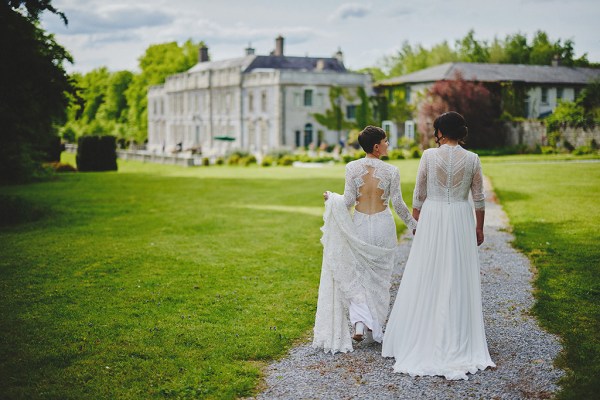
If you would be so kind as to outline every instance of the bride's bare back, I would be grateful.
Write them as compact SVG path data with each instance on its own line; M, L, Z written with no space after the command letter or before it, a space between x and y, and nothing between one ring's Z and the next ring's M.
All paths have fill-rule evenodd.
M378 159L367 157L348 163L346 167L346 174L344 196L345 205L349 208L355 206L356 211L369 215L384 211L388 208L388 205L391 200L395 210L398 215L410 229L416 228L416 222L412 217L402 197L400 189L400 176L397 168Z
M362 177L363 183L358 189L359 193L355 209L362 213L371 215L385 210L387 206L383 200L384 190L379 188L380 180L375 177L375 168L367 165L366 169L368 172Z

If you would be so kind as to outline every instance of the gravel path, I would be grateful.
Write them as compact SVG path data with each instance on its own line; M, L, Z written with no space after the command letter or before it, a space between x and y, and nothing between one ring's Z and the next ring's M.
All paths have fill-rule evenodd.
M553 361L561 348L557 338L542 330L529 312L533 304L530 265L528 259L510 247L513 237L508 231L508 219L500 206L494 202L495 197L488 184L486 211L485 242L480 249L483 308L488 344L491 356L497 367L469 375L469 381L447 381L440 377L412 377L392 372L393 359L380 357L381 345L377 343L357 344L353 353L331 355L313 349L308 342L292 349L286 357L270 365L265 372L264 391L258 395L258 399L457 399L465 398L502 399L549 399L558 389L556 382L564 372L553 367ZM398 247L399 261L391 290L393 302L410 248L410 236L405 235Z

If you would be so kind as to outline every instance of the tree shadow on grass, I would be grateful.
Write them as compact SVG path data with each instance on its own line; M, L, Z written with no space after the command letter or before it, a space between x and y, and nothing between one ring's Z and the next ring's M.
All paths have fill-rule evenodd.
M32 222L39 220L49 213L50 209L45 205L30 201L18 196L6 195L0 194L0 227L4 227L13 226L25 223Z

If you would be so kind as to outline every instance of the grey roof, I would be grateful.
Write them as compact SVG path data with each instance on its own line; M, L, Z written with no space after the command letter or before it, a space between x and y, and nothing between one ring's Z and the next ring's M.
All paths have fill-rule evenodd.
M410 83L426 83L444 80L454 80L457 72L462 74L463 79L482 82L519 82L541 84L586 84L594 78L600 78L600 69L576 67L509 64L461 63L447 63L418 71L413 73L376 82L374 86L392 86Z
M195 72L209 70L213 70L231 68L238 67L243 70L247 68L258 56L254 55L249 55L244 57L215 61L199 62L186 72Z
M257 56L255 60L246 68L244 72L248 72L254 69L263 68L300 70L311 71L315 71L320 60L322 63L322 68L319 70L334 72L346 72L346 69L343 64L338 59L334 58L297 57L293 56Z
M311 71L316 71L319 60L322 60L322 71L337 72L347 72L342 62L335 58L304 57L284 56L268 56L250 55L244 57L226 60L202 62L195 65L187 72L193 72L238 67L244 72L249 72L255 69L281 69Z

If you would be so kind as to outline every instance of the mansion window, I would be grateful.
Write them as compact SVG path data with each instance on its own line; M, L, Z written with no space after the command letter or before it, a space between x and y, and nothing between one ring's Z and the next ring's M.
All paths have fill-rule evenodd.
M541 101L543 104L547 104L548 102L548 89L546 88L542 88L541 91Z
M261 95L261 110L262 112L266 112L267 110L267 94L264 90Z
M307 147L313 142L313 128L312 124L308 123L307 123L304 128L304 146Z
M304 91L304 106L309 107L313 105L313 91L309 89L308 89Z
M347 119L355 119L356 117L356 105L349 105L346 107L346 111Z
M253 102L254 100L252 92L250 92L248 96L248 109L251 113L252 112L254 111Z

